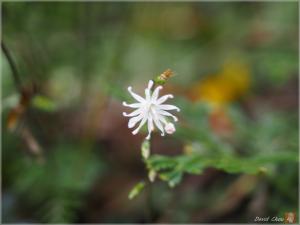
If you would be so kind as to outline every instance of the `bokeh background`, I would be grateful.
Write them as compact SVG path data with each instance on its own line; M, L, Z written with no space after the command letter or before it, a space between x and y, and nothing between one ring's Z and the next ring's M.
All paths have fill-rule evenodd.
M167 3L91 2L87 3L71 2L2 2L2 37L1 74L2 108L2 222L7 223L150 223L200 223L205 222L242 223L253 222L256 216L273 216L284 217L284 212L298 212L298 40L299 30L297 2L222 2ZM128 200L128 193L137 182L147 179L147 171L141 158L140 147L146 132L133 136L127 126L127 119L122 116L123 109L122 100L131 100L126 88L130 85L141 95L148 81L169 68L176 74L166 82L164 90L175 95L175 99L170 102L181 108L175 135L162 138L157 132L152 139L152 154L157 154L160 167L168 168L171 175L159 178L132 200ZM181 165L182 159L191 160L182 167L172 165ZM206 159L219 159L211 164L207 163Z

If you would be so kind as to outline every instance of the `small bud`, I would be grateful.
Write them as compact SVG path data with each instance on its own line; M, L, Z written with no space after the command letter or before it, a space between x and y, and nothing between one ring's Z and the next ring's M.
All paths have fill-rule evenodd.
M150 144L148 140L146 140L142 143L141 150L142 156L144 159L148 159L150 155Z
M164 85L166 81L167 80L162 79L160 76L160 75L156 77L154 81L155 81L156 84L160 85Z
M128 195L128 197L130 200L134 198L139 195L144 188L145 186L145 182L141 181L142 182L137 183L131 190Z
M154 170L150 170L148 174L148 179L149 177L150 182L154 182L157 174Z
M165 129L166 133L171 134L172 134L176 131L175 127L173 123L167 123L165 127Z

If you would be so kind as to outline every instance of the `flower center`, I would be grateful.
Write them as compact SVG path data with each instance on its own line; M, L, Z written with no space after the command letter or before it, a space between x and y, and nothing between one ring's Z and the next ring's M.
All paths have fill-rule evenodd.
M147 104L146 109L148 113L148 116L150 116L151 114L152 118L155 117L155 107L154 109L155 105L154 104L150 102L150 103Z
M149 111L150 112L153 106L153 103L151 102L146 105L147 111Z

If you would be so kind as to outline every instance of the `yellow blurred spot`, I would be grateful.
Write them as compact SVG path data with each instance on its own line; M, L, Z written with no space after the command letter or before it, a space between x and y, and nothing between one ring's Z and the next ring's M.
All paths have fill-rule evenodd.
M189 155L193 153L193 149L192 145L187 144L189 145L185 145L183 149L184 154Z
M267 173L267 168L263 167L260 167L259 170L260 173L263 174Z
M204 101L216 106L222 106L227 104L238 99L247 93L249 89L251 81L250 78L250 72L249 67L245 64L238 61L231 61L224 64L223 69L218 73L214 75L208 77L200 81L192 87L190 94L193 100L198 101Z

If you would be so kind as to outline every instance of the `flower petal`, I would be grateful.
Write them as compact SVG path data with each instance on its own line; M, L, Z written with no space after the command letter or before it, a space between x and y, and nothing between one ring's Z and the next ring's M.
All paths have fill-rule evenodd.
M150 91L154 83L152 80L149 80L148 84L148 88Z
M159 92L162 88L162 86L158 86L154 91L152 95L152 96L151 100L154 101L156 101L159 95Z
M162 110L157 110L158 114L166 116L168 116L172 117L175 122L179 121L178 120L178 118L172 114L166 111Z
M132 87L131 86L129 87L128 88L129 93L132 95L133 99L134 98L141 103L145 102L145 99L141 97L141 96L137 94L132 91Z
M179 113L180 109L179 108L173 105L163 104L159 105L156 106L156 107L161 110L177 110Z
M150 113L148 116L148 134L146 138L148 140L149 140L151 136L151 132L155 129L154 128L152 117Z
M137 123L141 120L142 120L143 116L143 114L139 114L138 116L134 117L133 116L130 120L129 118L128 127L129 128L133 128L136 124Z
M160 121L165 125L168 123L164 116L163 115L159 115L158 113L158 117L159 121Z
M136 116L142 112L144 110L141 108L139 108L137 109L132 112L128 114L125 112L123 112L123 116L127 117L131 117Z
M153 119L154 123L156 126L161 132L161 136L164 136L165 135L163 127L159 119L159 116L158 116L156 111L154 110L152 110Z
M149 102L151 97L150 96L150 89L146 88L145 91L145 99L148 103Z
M133 135L136 135L140 129L146 122L148 117L145 115L137 128L133 131L132 132Z
M151 79L150 81L149 79L148 86L145 90L145 97L146 101L150 101L151 99L150 92L151 94L151 89L154 83Z
M134 108L138 108L142 106L142 104L141 103L137 103L129 104L124 101L122 104L127 107Z
M169 98L173 98L174 96L170 94L166 95L165 95L161 97L158 99L157 98L156 104L158 104L158 105L163 103Z

